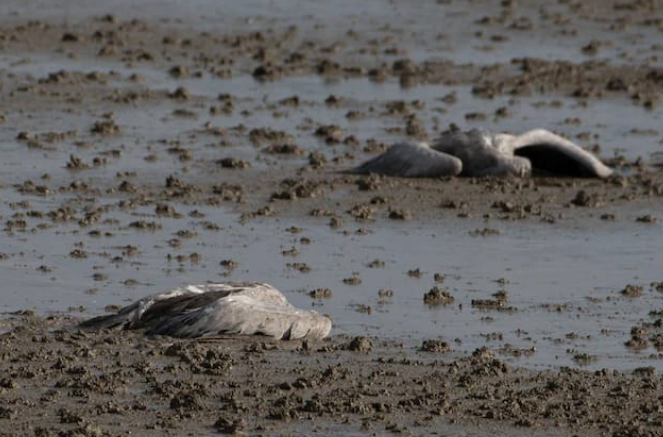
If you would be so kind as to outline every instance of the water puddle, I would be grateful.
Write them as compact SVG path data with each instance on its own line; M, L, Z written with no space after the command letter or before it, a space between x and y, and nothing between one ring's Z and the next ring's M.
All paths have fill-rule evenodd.
M663 246L659 226L628 226L612 223L563 225L555 226L506 222L490 223L502 234L488 237L471 236L473 230L486 225L477 220L372 225L368 234L342 233L315 219L272 218L240 224L236 216L217 208L177 206L185 216L194 209L221 230L208 231L198 220L158 219L163 229L138 231L129 224L141 220L149 222L156 218L152 209L139 208L130 212L116 211L111 222L91 227L113 233L113 237L92 237L77 226L60 225L50 230L19 232L2 236L5 258L0 263L5 293L1 310L33 309L41 313L66 311L80 306L86 310L81 315L101 314L106 305L124 304L147 294L188 283L229 280L266 280L285 292L293 304L333 315L335 334L370 335L400 340L415 348L423 339L440 337L452 342L454 350L469 351L481 346L502 347L507 344L506 355L536 349L533 355L516 359L517 364L540 368L574 365L574 351L592 356L589 367L628 368L640 366L646 354L627 351L624 334L660 305L661 294L648 288L651 282L660 281L658 251ZM455 297L451 306L426 306L422 296L436 285ZM509 312L474 306L472 301L490 299L499 291L506 291ZM645 287L641 298L626 298L619 293L628 283ZM180 238L183 246L175 251L168 243L184 229L198 233L194 239ZM334 297L314 300L308 293L318 288L331 288ZM34 200L33 208L47 207L48 200ZM229 259L237 268L228 271L221 263ZM302 230L297 234L286 231L295 224ZM445 276L443 284L433 280L436 273ZM310 271L303 274L298 266L304 263ZM84 257L71 255L78 250L86 253ZM12 193L5 193L5 202L11 201Z

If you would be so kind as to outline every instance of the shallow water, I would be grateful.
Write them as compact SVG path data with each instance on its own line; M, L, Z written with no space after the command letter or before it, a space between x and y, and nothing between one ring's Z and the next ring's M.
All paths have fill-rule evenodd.
M589 367L630 368L659 362L626 350L623 344L631 326L648 317L649 310L660 308L660 294L649 289L648 283L660 280L658 251L663 244L659 226L629 225L599 222L577 223L569 227L533 223L491 222L487 225L500 230L502 235L475 238L470 232L487 224L475 220L373 224L368 235L358 235L330 229L322 219L304 218L257 219L241 225L236 216L215 208L180 206L176 209L185 215L194 209L206 215L205 219L223 227L219 232L191 226L187 219L159 219L163 230L142 232L126 228L131 221L156 219L152 211L140 208L129 213L115 212L116 225L92 226L115 233L113 238L87 236L76 226L60 225L51 230L2 235L3 252L10 256L0 263L5 293L1 310L33 309L39 312L60 312L79 306L96 315L107 305L123 304L149 293L188 283L234 279L266 280L282 290L296 306L311 307L334 317L334 334L365 334L401 340L409 347L417 347L423 339L440 337L455 342L452 349L469 351L484 345L495 347L506 343L520 349L536 348L536 354L515 361L528 367L572 366L571 348L598 358ZM456 299L449 307L427 307L421 298L434 284L434 272L447 275L443 284ZM515 307L515 312L487 311L471 307L472 299L488 299L498 290L508 291L508 305ZM176 252L166 242L184 228L197 231L199 235ZM628 283L646 286L642 297L634 299L622 297L619 291ZM334 297L315 301L306 293L320 287L331 288ZM167 254L200 254L200 262L167 261ZM234 260L239 266L226 277L219 263L226 258ZM285 265L292 262L305 262L312 270L303 274ZM79 246L89 254L86 259L69 258L68 253ZM486 334L502 332L504 341L486 341ZM361 285L351 286L342 281L355 275L361 279ZM126 245L138 247L138 254L123 256ZM379 289L393 290L393 297L379 298ZM367 264L376 259L384 261L384 267L369 268ZM409 277L407 271L418 268L423 272L420 278ZM285 231L293 224L303 229L298 235ZM294 247L300 252L295 257L282 254ZM45 207L48 201L33 201L33 208ZM108 276L102 281L93 280L94 272ZM370 314L358 311L358 306L371 307ZM300 237L310 238L312 244L301 244ZM38 270L43 264L52 269L46 273ZM564 338L577 333L578 339Z
M32 309L44 314L82 307L84 316L102 313L105 306L127 303L146 294L189 283L238 279L267 281L285 291L292 303L333 315L335 334L368 334L401 341L415 349L425 338L440 337L452 342L455 351L471 351L483 345L496 348L507 343L518 349L537 348L533 356L509 359L526 367L541 368L577 365L572 358L578 351L596 358L587 367L628 369L645 365L661 366L659 357L627 350L624 346L630 327L650 318L647 312L660 308L661 294L649 289L650 282L663 280L660 273L661 226L633 223L643 213L661 216L662 206L641 203L613 213L626 220L608 223L598 219L561 221L554 225L469 219L370 223L368 236L352 233L360 224L347 225L350 235L328 228L327 220L308 217L254 219L243 225L231 209L175 204L177 210L185 215L196 209L223 229L213 232L200 227L200 220L159 218L163 230L141 232L127 227L133 220L156 220L152 207L111 213L115 221L89 227L115 233L112 238L90 236L76 224L58 224L47 230L30 231L43 220L27 218L27 230L0 233L0 249L8 258L0 260L3 294L0 311ZM144 156L167 147L158 141L177 138L195 155L187 176L199 180L219 178L207 172L207 162L226 154L251 161L256 169L278 167L286 174L302 166L302 158L270 162L242 136L232 137L233 143L222 149L209 146L215 140L200 132L207 122L217 127L268 127L289 132L304 151L321 151L331 157L344 153L343 145L331 147L310 137L316 122L334 124L363 141L372 137L389 144L405 137L387 129L402 125L402 120L373 117L347 120L347 110L380 111L390 100L423 101L422 121L431 135L452 124L517 132L543 126L573 138L587 132L592 139L582 145L600 144L603 158L619 152L632 160L642 155L647 161L661 152L660 133L663 109L646 110L625 99L596 99L585 102L558 96L481 99L474 97L470 87L431 85L402 88L395 80L377 84L365 78L331 81L315 76L297 76L263 84L246 75L230 78L172 79L165 69L37 53L0 55L0 74L40 78L58 70L118 73L110 79L114 86L132 86L127 77L136 72L144 79L139 86L156 92L186 86L199 109L193 118L174 117L173 111L185 105L173 100L138 108L127 105L113 109L115 119L124 130L122 137L91 137L89 126L107 110L103 105L90 112L37 107L7 113L2 132L0 215L6 221L14 215L11 203L29 199L31 209L51 210L67 199L84 204L115 204L121 199L108 194L97 201L61 192L46 198L18 194L12 186L48 173L52 187L70 183L73 174L63 167L72 152L88 162L107 149L120 149L123 155L104 168L75 173L76 179L106 188L119 185L117 173L141 171L135 178L161 185L168 174L181 172L184 166L174 157L146 165ZM581 50L550 40L555 30L545 25L536 39L511 39L495 51L471 46L454 50L448 48L470 31L455 22L435 50L417 52L417 26L430 28L432 17L424 9L415 17L404 17L403 26L417 24L404 40L412 59L442 58L462 62L491 63L530 55L579 61ZM242 2L223 20L251 29L284 17L294 22L309 14L331 14L328 2L298 2L297 16L278 2ZM79 140L90 141L89 148L77 148L67 142L51 149L31 150L15 138L19 132L60 132L78 130ZM199 1L196 8L173 2L158 2L163 17L200 20L201 30L219 18L218 2ZM434 284L433 273L441 273L456 302L448 307L428 308L421 298ZM472 299L487 299L504 288L516 312L483 311L472 307ZM359 25L364 15L378 22L402 6L397 2L387 9L372 1L362 3L363 12L345 12ZM238 98L234 114L218 118L208 114L207 107L222 92ZM118 2L113 11L126 18L150 13L157 2L149 1L131 9L132 2ZM70 22L109 12L105 6L77 1ZM74 9L53 8L51 2L27 2L38 8L32 18L63 18ZM2 2L0 17L27 18L24 2ZM277 118L271 105L295 94L303 103ZM167 242L182 229L195 229L199 237L183 241L182 249L172 249ZM645 286L642 298L623 298L619 292L629 283ZM451 16L480 18L491 11L455 10L453 5L444 11ZM306 293L322 286L334 290L332 299L312 300ZM199 262L167 261L168 254L200 254ZM473 237L469 232L486 227L500 229L499 236ZM303 274L285 265L291 262L306 262L313 270ZM617 42L601 56L616 57L625 49ZM323 102L331 94L343 99L339 107L327 107ZM73 259L68 254L79 246L89 254L85 259ZM240 265L230 273L218 264L228 258ZM362 283L353 287L342 282L356 272ZM439 99L454 91L458 101L450 106ZM508 105L511 117L495 118L495 111ZM469 112L485 113L483 121L465 120ZM379 298L379 289L393 289L393 298ZM645 49L630 53L638 60L651 54ZM126 245L138 247L137 255L122 254ZM421 278L409 277L407 271L417 268L424 272ZM382 268L366 267L375 258L385 261ZM503 333L502 341L486 341L490 333ZM293 224L304 229L300 235L285 231ZM294 247L300 252L294 258L281 253ZM635 46L649 42L648 29ZM94 281L93 273L103 273L108 278ZM301 244L300 237L310 237L312 244ZM370 314L357 311L370 306Z
M0 56L0 72L42 78L53 72L64 71L115 73L110 83L118 87L134 85L126 78L135 73L141 75L141 89L171 92L182 85L201 106L190 118L173 116L173 111L185 105L177 101L150 107L123 106L114 110L114 117L125 131L122 139L105 139L89 151L94 152L119 145L130 159L136 162L143 157L131 153L140 149L127 144L127 137L137 142L154 142L173 135L181 139L200 133L206 123L222 129L242 125L283 130L294 136L305 151L330 151L323 141L310 142L306 128L311 119L337 125L360 140L378 138L387 143L403 140L403 135L388 130L403 124L398 116L387 122L371 116L350 120L345 116L350 109L370 114L390 102L401 100L422 102L426 109L422 122L431 136L453 124L467 128L473 127L505 132L519 132L542 126L577 140L580 145L587 147L599 145L604 158L620 154L631 160L641 157L658 163L663 150L658 129L663 119L663 107L647 109L634 105L627 99L607 99L583 101L566 97L519 97L499 96L493 99L475 98L470 86L422 85L404 88L395 79L380 84L364 78L340 80L326 80L318 76L294 76L271 82L260 82L248 75L222 79L205 75L201 78L174 79L167 72L147 66L125 66L96 60L56 58L52 56L30 56L28 62L18 62L22 57L15 55ZM90 115L82 113L61 113L59 109L51 113L39 110L41 131L88 130L91 123ZM34 118L10 112L6 129L9 151L25 149L13 137L20 132L34 127ZM230 93L237 100L237 108L232 114L221 117L208 115L205 103L214 103L216 95ZM227 150L243 158L256 157L257 151L246 148L246 138L240 138ZM274 104L293 96L299 96L302 102L300 107L283 109L280 117L274 117ZM198 156L207 157L208 144L197 141L188 145ZM337 107L326 106L323 102L331 94L343 100ZM440 100L452 92L456 97L456 104L445 104ZM501 108L508 108L510 116L505 118L493 115ZM465 114L482 114L477 120L468 119ZM55 155L44 153L48 166ZM59 156L67 157L69 151L65 150Z
M368 38L389 36L395 32L400 32L399 45L404 45L410 58L414 60L444 59L459 63L491 64L507 62L515 58L532 57L546 59L560 59L574 61L609 59L614 62L661 64L660 47L652 44L660 35L655 26L626 28L625 32L611 38L611 30L605 22L571 10L564 3L547 5L543 9L525 2L518 4L507 18L504 25L492 24L481 28L486 35L499 38L483 43L474 40L476 30L474 25L487 17L494 20L503 12L496 1L469 6L463 2L395 1L370 0L362 2L360 6L352 0L330 2L301 0L284 2L269 0L254 0L228 3L211 0L197 0L184 3L174 0L152 0L136 3L130 0L114 1L112 7L102 2L75 0L61 3L45 0L7 0L0 3L0 20L55 20L74 25L83 20L111 13L122 20L144 17L172 27L185 27L193 23L200 32L222 27L232 31L261 31L276 24L282 27L293 25L306 31L313 31L330 39L342 37L349 26ZM609 44L602 46L600 54L589 56L583 54L582 47L596 39L602 41L608 38ZM580 43L576 34L565 32L555 20L556 15L561 16L573 26L582 29ZM523 22L533 22L537 26L512 33L513 28L521 27ZM314 18L324 18L325 25L308 29ZM604 14L610 14L610 9L605 7Z

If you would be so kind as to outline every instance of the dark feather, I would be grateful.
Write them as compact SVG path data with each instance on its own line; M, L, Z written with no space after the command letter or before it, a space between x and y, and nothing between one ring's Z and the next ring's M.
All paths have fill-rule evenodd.
M144 312L141 318L141 326L154 329L154 327L162 324L164 320L174 320L179 315L189 313L196 310L211 304L222 298L226 297L233 292L241 291L241 289L231 291L227 290L210 291L202 294L184 295L156 301Z

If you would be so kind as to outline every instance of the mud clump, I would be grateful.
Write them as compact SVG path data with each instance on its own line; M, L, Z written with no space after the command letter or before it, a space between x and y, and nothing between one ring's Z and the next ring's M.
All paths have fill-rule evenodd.
M361 284L362 282L361 278L360 278L357 276L350 276L352 277L344 278L342 281L344 284L352 286L357 286Z
M454 298L447 290L443 290L436 286L433 286L428 292L424 294L423 299L424 303L428 305L434 306L441 305L445 306L453 304L455 300Z
M292 200L314 198L320 195L324 192L323 186L319 182L305 180L299 181L291 179L286 179L280 183L285 189L282 191L272 193L271 198L273 200Z
M361 191L376 191L382 188L385 184L385 178L381 176L374 174L369 175L361 178L356 181L357 188Z
M370 352L373 348L371 341L367 337L361 336L357 336L350 341L346 346L346 349L352 351L357 352L366 353Z
M223 201L236 202L241 202L245 196L244 189L241 185L237 185L225 183L220 184L212 186L212 191L219 199Z
M283 148L285 144L291 144L293 137L289 134L283 131L279 131L267 128L254 128L249 133L249 138L252 143L257 146L264 144L276 145L276 150Z
M245 420L241 418L239 419L232 419L228 417L222 416L214 423L214 427L219 433L224 434L237 434L239 435L244 434L247 429L247 424Z
M188 392L179 392L171 399L170 404L170 409L183 410L193 410L193 411L202 409L203 407L199 398L196 394Z
M88 164L84 163L82 159L79 157L73 154L71 154L69 160L66 165L67 170L68 169L75 170L81 170L86 169L90 167Z
M393 209L389 211L388 217L393 220L412 220L412 215L408 210L402 209Z
M162 216L176 218L182 218L182 214L178 213L173 206L163 203L158 203L155 208L155 214L158 216Z
M649 214L642 216L636 218L636 221L642 223L650 224L654 224L658 222L657 218Z
M482 229L478 229L469 232L470 235L476 237L483 237L496 236L501 235L501 231L498 229L488 228L484 228Z
M575 197L571 200L571 204L576 206L587 207L595 207L601 204L596 194L590 194L583 190L579 190Z
M179 357L182 362L188 364L191 372L210 375L223 375L228 373L232 368L234 361L231 356L220 352L212 348L209 348L199 344L185 342L187 343L176 343L167 348L164 352L164 356Z
M352 207L347 213L356 219L362 221L370 221L374 219L373 216L377 209L369 205L364 205L360 204Z
M637 350L644 350L649 347L649 343L648 339L644 335L639 332L633 332L630 339L625 342L625 346L630 349Z
M16 416L16 411L8 407L0 407L0 419L11 420L13 420Z
M263 149L264 153L279 155L290 155L301 156L305 154L298 145L290 144L273 144Z
M622 295L628 297L633 298L640 297L642 296L643 288L642 286L632 285L633 284L628 284L621 292Z
M471 302L472 307L484 310L490 310L504 312L516 312L517 310L515 307L507 305L508 301L508 294L504 291L500 291L493 294L494 299L473 299Z
M301 273L307 273L311 271L311 267L308 264L304 263L294 262L296 263L287 263L286 266L293 269L298 271Z
M428 339L424 340L420 348L420 351L426 352L439 353L443 353L447 352L451 350L449 343L445 341L436 339Z
M333 297L333 293L331 289L325 288L319 288L309 292L309 296L316 299L329 298Z
M216 162L223 168L236 169L245 169L251 167L251 163L243 160L231 157L221 159Z
M190 94L188 90L184 87L179 87L169 94L169 98L177 100L187 100L190 98Z
M327 144L335 144L341 142L343 138L343 132L339 126L335 125L326 125L320 127L315 131L315 135L324 139Z
M414 137L418 139L426 139L427 135L425 127L422 121L414 115L412 115L407 117L406 128L406 134L409 136Z
M278 79L283 76L286 70L281 66L270 63L266 63L259 66L254 69L252 74L255 79L261 81L273 81Z
M92 133L105 136L112 135L119 135L122 131L119 125L112 119L100 121L95 122L91 130Z

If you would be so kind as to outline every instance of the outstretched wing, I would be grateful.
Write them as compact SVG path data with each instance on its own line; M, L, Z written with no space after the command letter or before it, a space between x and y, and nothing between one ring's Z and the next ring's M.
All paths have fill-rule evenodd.
M373 173L390 176L411 177L428 177L451 176L460 174L462 170L462 164L460 160L446 153L431 149L426 143L398 143L389 148L386 152L372 159L349 171L350 173L363 174Z
M524 157L530 160L533 170L558 175L580 177L590 177L607 178L612 174L612 170L601 162L597 157L570 141L549 131L542 129L534 129L515 137L511 145L514 155Z

